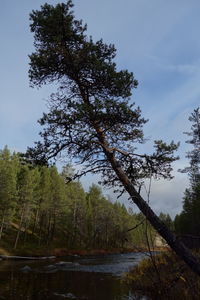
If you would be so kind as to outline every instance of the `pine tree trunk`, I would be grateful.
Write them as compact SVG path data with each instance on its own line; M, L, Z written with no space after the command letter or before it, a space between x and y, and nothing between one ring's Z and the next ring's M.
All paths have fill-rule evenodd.
M158 217L153 211L145 200L141 196L136 190L128 178L128 177L121 168L119 163L111 152L105 150L105 153L113 168L116 174L133 201L138 207L140 210L146 217L149 222L166 241L168 244L180 258L182 258L187 265L196 273L200 276L200 262L183 243L179 241L176 237L165 225Z
M200 262L185 245L176 238L176 237L166 226L158 217L153 211L145 200L141 196L136 190L126 174L120 166L120 162L116 160L115 156L113 152L109 147L108 141L106 139L103 129L99 127L98 120L94 120L91 114L91 121L96 132L99 141L102 146L105 155L110 163L118 178L120 182L121 182L133 201L144 215L156 231L163 237L174 252L191 268L194 272L200 276ZM81 95L84 103L91 105L88 98L85 95L84 91L79 85ZM93 109L92 105L90 109Z
M27 240L27 229L29 228L30 220L29 218L28 220L26 219L24 227L24 233L23 242L24 246Z
M156 231L165 239L167 243L176 254L191 268L194 272L200 276L200 262L184 244L176 238L175 234L173 234L159 218L153 211L146 201L142 198L140 194L138 193L126 174L120 166L120 162L115 158L115 154L113 152L110 148L103 131L99 126L97 121L93 121L93 125L97 133L98 138L100 142L103 146L103 150L105 155L110 163L118 178L120 182L121 182L133 201L144 215Z
M0 235L0 239L1 241L3 230L5 218L5 209L3 212L2 223L1 221Z
M56 225L56 214L54 211L53 219L53 223L50 236L50 241L53 241L55 233Z
M23 219L24 215L24 212L25 204L22 209L20 220L20 224L18 229L15 241L14 248L15 250L17 247L17 246L20 234L22 226Z
M42 213L40 217L39 227L38 240L38 244L40 247L42 240L42 229L44 221L44 214Z
M51 238L52 223L52 213L51 212L49 213L48 224L47 233L46 238L47 236L46 241L46 243L48 246Z
M73 228L72 239L73 237L72 242L72 246L74 247L76 245L77 239L77 203L75 202L74 210L73 215Z
M38 221L39 211L39 209L37 209L35 214L34 223L32 231L32 235L34 235L34 233L35 233Z

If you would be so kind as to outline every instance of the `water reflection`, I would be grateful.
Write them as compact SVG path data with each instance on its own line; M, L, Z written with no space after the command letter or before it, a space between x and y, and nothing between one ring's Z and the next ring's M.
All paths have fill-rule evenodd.
M111 255L99 257L81 258L76 257L72 258L67 258L61 262L57 260L40 262L30 261L17 261L0 261L0 299L12 300L25 299L43 300L46 299L70 299L107 300L122 300L143 299L137 298L130 292L130 287L121 282L121 275L145 256L141 254L125 254L123 255Z

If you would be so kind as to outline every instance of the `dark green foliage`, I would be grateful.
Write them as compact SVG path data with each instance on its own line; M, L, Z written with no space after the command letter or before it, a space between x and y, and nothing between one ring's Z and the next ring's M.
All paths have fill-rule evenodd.
M187 142L193 146L193 149L187 153L187 157L191 165L183 170L183 171L188 173L190 181L190 186L185 190L185 194L183 200L183 210L180 215L176 216L175 223L175 228L178 233L187 234L200 235L200 113L199 108L194 110L189 119L192 122L191 131L186 133L190 138Z
M108 92L110 96L125 97L130 96L130 90L132 86L136 86L137 82L133 80L133 76L126 71L117 72L115 63L112 62L116 51L113 45L106 45L101 40L94 43L91 37L87 38L85 34L86 30L86 25L82 25L82 21L75 20L71 10L73 6L72 1L68 1L66 5L64 3L53 6L46 4L42 6L40 11L34 11L30 14L31 26L31 30L34 34L35 41L34 45L36 50L30 57L31 61L30 66L31 66L29 74L31 81L34 85L39 85L57 80L63 80L63 86L70 82L70 89L72 92L77 91L77 85L79 81L87 90L89 94L98 98L107 97ZM78 81L74 85L73 81Z
M109 150L111 156L115 156L131 181L135 185L139 180L150 176L170 178L171 162L176 159L172 153L178 148L173 142L168 146L161 141L155 141L155 152L151 155L141 155L136 153L136 143L145 143L142 127L147 121L141 117L141 110L130 103L131 89L137 87L137 82L134 78L133 74L125 70L118 71L114 60L116 52L115 46L106 44L101 40L94 42L92 38L86 36L86 25L75 19L72 10L72 2L68 0L67 4L60 4L53 6L46 4L38 11L34 11L30 14L31 30L34 34L35 52L30 55L30 68L29 73L30 81L33 86L39 86L43 84L55 82L58 86L57 92L51 95L49 101L49 112L44 114L39 123L45 128L41 134L43 141L38 143L36 149L28 149L28 156L38 161L45 161L64 152L68 158L77 160L79 164L83 164L83 169L77 176L90 172L102 174L102 184L114 187L124 189L106 155L105 149Z

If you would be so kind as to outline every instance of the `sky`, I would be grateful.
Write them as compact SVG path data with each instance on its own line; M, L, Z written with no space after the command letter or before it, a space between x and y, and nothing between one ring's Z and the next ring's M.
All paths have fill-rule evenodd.
M174 164L174 180L153 182L151 190L150 203L156 213L163 212L168 213L173 217L181 211L183 194L188 182L187 175L176 171L188 164L185 154L189 146L185 144L186 136L182 133L189 130L191 125L188 118L192 111L200 105L200 41L199 36L200 20L199 16L200 10L200 1L196 0L124 0L74 0L74 12L77 19L81 19L88 24L88 34L93 36L94 41L102 38L105 43L114 43L117 49L116 61L119 69L127 69L133 72L139 83L138 88L133 92L132 101L141 107L143 116L149 120L144 129L145 134L151 141L145 145L144 151L149 152L153 140L162 139L168 142L172 140L181 142L178 154L181 159ZM51 86L45 86L41 89L34 89L29 86L28 69L29 60L28 55L34 51L33 42L33 37L29 29L29 13L34 9L38 9L46 2L53 5L60 1L25 0L15 1L1 0L0 19L0 86L1 90L0 101L0 150L6 145L12 150L25 152L28 146L33 146L34 141L38 141L38 134L41 129L37 121L47 109L45 100L55 88ZM83 185L87 188L94 181L94 177L88 176L83 179ZM125 202L128 206L132 206L125 195L121 200ZM104 191L114 200L117 197L108 191Z

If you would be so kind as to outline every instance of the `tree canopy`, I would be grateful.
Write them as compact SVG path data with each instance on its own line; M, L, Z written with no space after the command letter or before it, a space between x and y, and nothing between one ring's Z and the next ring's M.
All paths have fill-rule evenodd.
M46 4L42 6L40 11L33 11L30 16L31 22L31 30L34 34L35 42L35 52L30 55L30 66L29 73L31 85L40 86L47 83L56 82L59 87L56 93L51 95L49 101L49 112L44 114L39 123L46 128L41 134L44 143L38 143L38 159L44 159L46 153L48 159L55 156L65 150L66 157L78 159L78 163L84 164L84 172L102 173L103 184L117 186L121 185L105 153L105 146L109 149L110 154L115 156L121 166L134 184L140 179L152 175L157 176L170 177L171 167L170 163L176 159L173 155L173 151L177 149L177 145L173 143L167 145L161 141L155 141L155 152L151 155L141 155L136 152L136 144L145 142L142 127L148 121L141 117L141 112L139 108L135 108L130 98L133 88L137 88L137 82L132 74L126 70L118 71L114 60L116 52L115 46L106 44L101 40L96 42L86 36L87 26L80 21L75 20L71 10L73 4L69 0L67 4L59 4L54 7Z

